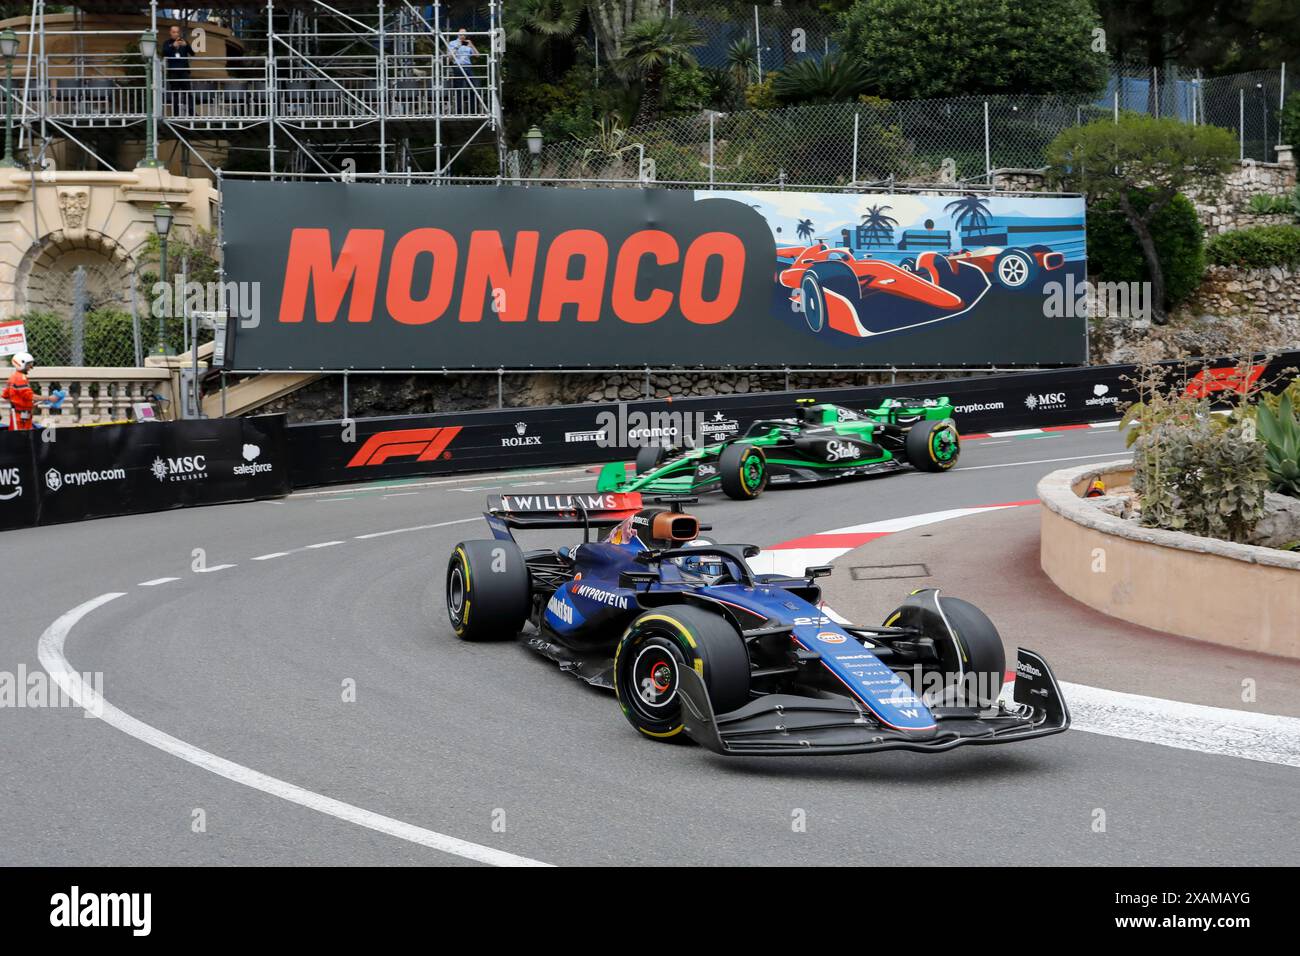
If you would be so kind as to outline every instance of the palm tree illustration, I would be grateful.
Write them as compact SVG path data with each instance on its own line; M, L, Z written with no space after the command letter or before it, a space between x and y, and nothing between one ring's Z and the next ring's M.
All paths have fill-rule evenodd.
M893 246L894 228L898 224L897 220L884 214L893 207L887 206L871 206L861 217L861 221L856 230L858 244L864 246Z
M988 206L986 200L973 194L969 194L960 199L949 203L944 207L945 211L949 212L959 233L964 230L971 232L983 231L989 224Z
M798 237L805 241L811 242L814 234L814 225L811 219L799 219L796 232Z

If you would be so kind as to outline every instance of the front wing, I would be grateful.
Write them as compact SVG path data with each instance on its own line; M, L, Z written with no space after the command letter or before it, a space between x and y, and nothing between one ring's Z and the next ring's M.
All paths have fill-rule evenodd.
M849 698L828 699L787 695L767 695L726 714L716 715L702 678L692 670L682 669L679 679L684 729L700 745L721 755L838 755L903 750L926 753L946 751L965 744L997 744L1063 733L1071 724L1068 708L1050 668L1038 654L1022 648L1018 653L1013 707L999 703L997 711L980 713L972 708L931 708L937 719L937 729L921 734L883 727Z

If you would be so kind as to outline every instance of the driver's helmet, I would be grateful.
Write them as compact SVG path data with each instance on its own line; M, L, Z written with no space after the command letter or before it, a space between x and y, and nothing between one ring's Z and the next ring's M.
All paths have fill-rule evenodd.
M702 554L698 556L687 556L676 559L681 575L688 580L708 585L719 583L729 577L725 562L716 554ZM685 545L686 548L707 546L712 543L703 539L697 539Z

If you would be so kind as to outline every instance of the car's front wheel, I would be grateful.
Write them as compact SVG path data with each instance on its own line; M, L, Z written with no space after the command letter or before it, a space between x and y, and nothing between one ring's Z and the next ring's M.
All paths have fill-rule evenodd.
M732 444L722 452L718 463L720 482L723 492L733 500L751 500L762 494L768 483L768 471L766 457L759 447L749 444Z
M614 661L614 681L617 698L624 715L642 735L658 740L681 740L682 725L679 688L681 670L694 669L703 679L716 714L737 709L749 700L750 663L744 642L734 627L720 615L689 605L671 605L644 612L632 621L617 646Z

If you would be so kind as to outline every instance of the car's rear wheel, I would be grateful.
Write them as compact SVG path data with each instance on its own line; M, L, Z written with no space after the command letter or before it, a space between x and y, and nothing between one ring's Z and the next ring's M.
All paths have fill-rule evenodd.
M445 587L448 616L454 631L461 640L476 641L513 637L521 630L531 610L531 590L530 575L521 549L514 542L499 540L474 540L462 542L454 549L448 564Z
M733 444L724 449L719 459L719 473L722 490L729 497L735 500L750 500L758 497L765 490L768 480L768 471L766 457L760 448L750 444Z
M800 295L803 316L807 325L812 332L820 332L825 323L826 308L824 291L816 274L811 272L806 272L801 280Z
M955 276L955 268L946 256L928 252L922 254L918 259L916 271L939 287L944 288L946 282Z
M682 740L681 706L678 691L681 670L694 669L703 679L716 714L737 709L749 700L749 658L744 642L734 627L720 615L689 605L671 605L641 613L628 627L618 645L614 660L614 684L620 707L631 724L643 735L658 740Z
M957 430L950 420L917 422L908 430L904 443L904 451L907 462L918 470L936 472L949 470L955 466L960 454L960 440Z

